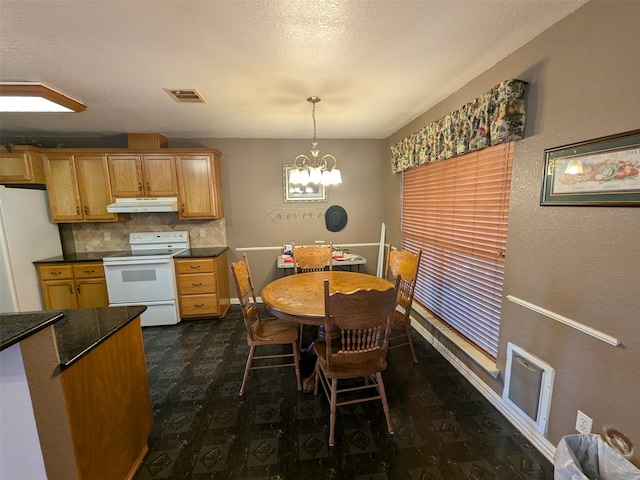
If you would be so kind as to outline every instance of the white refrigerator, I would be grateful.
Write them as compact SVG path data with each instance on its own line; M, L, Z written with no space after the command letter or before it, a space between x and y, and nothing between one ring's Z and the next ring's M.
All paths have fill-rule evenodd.
M61 255L62 250L58 226L50 222L47 195L44 190L9 188L0 185L0 313L24 312L42 310L42 305L36 268L31 262ZM19 343L0 351L0 423L2 430L0 437L0 478L27 478L35 480L46 480L47 476L41 449Z
M42 305L37 271L32 262L62 255L62 248L58 226L50 222L47 192L43 190L18 188L10 188L0 185L0 313L35 311L43 309Z

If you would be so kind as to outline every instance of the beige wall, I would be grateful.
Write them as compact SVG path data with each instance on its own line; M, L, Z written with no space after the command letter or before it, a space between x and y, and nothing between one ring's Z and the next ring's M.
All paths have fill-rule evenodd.
M504 369L507 341L521 346L556 369L547 439L555 446L563 435L573 434L578 408L594 419L594 432L600 433L604 424L617 426L638 445L640 441L640 413L637 407L640 391L640 209L627 207L541 207L539 203L545 149L640 128L639 52L640 48L640 2L606 2L592 1L493 67L437 106L392 136L389 145L469 101L504 79L517 78L531 82L527 99L527 124L524 139L516 143L509 220L504 295L512 295L620 339L623 345L614 347L504 299L502 311L498 359L498 367ZM401 175L389 175L387 186L390 196L385 218L393 235L399 235L399 203L393 208L391 199L399 199ZM485 375L488 385L495 384Z

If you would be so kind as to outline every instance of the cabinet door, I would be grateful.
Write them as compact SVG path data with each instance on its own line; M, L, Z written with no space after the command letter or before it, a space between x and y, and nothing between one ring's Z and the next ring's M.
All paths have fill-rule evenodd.
M87 308L108 307L109 303L106 284L106 280L97 278L98 279L88 279L76 280L75 284L77 297L78 308Z
M142 161L140 157L136 155L108 155L108 167L110 179L112 196L126 198L144 196Z
M42 282L44 308L48 310L69 309L77 308L78 306L75 290L75 286L73 280L55 280L51 281Z
M45 183L43 168L40 154L32 151L23 151L23 149L16 148L12 152L8 152L3 148L0 152L0 183L5 183L9 184L14 183L41 184Z
M219 218L223 217L221 184L218 158L213 155L192 155L188 156L176 156L176 162L178 179L179 201L179 218Z
M84 221L117 221L117 215L113 213L109 213L106 208L113 200L109 183L107 157L104 155L77 155L75 156L81 200L83 207Z
M76 222L83 221L83 215L77 176L76 171L75 162L72 154L52 153L47 153L43 155L43 164L44 168L52 222Z
M176 197L178 192L175 160L173 155L143 155L142 159L143 165L144 189L147 196L154 197Z

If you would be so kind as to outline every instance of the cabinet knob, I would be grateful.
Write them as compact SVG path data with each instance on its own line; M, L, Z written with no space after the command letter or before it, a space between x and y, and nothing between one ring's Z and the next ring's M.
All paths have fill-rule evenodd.
M96 271L92 269L90 270L86 269L85 268L84 273L89 274L93 273Z
M146 188L148 192L150 189L150 187L149 182L146 182Z
M203 284L201 283L192 283L192 286L197 287L197 286L201 286Z
M50 272L51 275L59 275L63 272L59 271L54 271L56 272Z
M141 191L142 191L142 183L139 182L138 185L138 190Z
M182 203L181 206L181 212L184 213L185 211L184 203Z
M80 215L80 207L78 206L77 205L76 210L77 215Z
M88 208L87 206L84 206L84 209L85 215L89 215Z
M80 285L77 285L76 288L78 294L81 294L81 290Z
M195 309L196 308L199 308L204 307L204 304L194 304Z
M198 265L191 265L190 268L194 269L198 269L202 266Z
M72 295L74 294L73 287L72 285L69 285L70 293Z

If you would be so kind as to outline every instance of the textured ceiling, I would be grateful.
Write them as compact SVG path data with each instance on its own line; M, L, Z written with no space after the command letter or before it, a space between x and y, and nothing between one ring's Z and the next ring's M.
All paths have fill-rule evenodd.
M73 135L110 135L131 132L155 132L171 137L256 138L305 138L313 135L311 105L305 99L313 94L323 98L316 108L317 138L385 138L583 4L586 0L508 0L378 1L366 0L300 1L286 0L58 1L0 0L0 81L41 81L82 101L88 110L77 114L1 114L1 130L40 136ZM207 104L178 104L164 89L198 89Z

